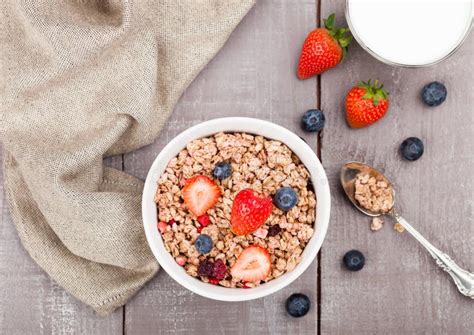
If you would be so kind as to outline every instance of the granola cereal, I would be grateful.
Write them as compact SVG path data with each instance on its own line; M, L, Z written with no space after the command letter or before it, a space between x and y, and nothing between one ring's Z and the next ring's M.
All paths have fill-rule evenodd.
M378 212L382 214L386 214L392 209L394 200L393 195L393 187L384 180L376 180L376 178L371 176L367 173L360 173L356 176L355 185L355 198L361 206L373 212ZM377 231L381 229L384 223L383 219L379 217L372 218L372 221L370 227L372 231ZM401 233L405 230L399 223L395 223L394 230Z
M356 176L355 185L355 198L361 206L373 212L383 213L388 213L393 207L393 187L384 180L376 180L376 178L364 172L365 173L360 173Z
M301 260L302 252L313 234L316 211L316 197L311 185L309 172L296 155L283 143L265 138L244 133L220 133L192 141L172 159L159 179L155 198L160 222L168 223L162 235L166 249L185 270L190 275L199 279L226 287L252 287L260 285L260 281L255 283L243 282L231 276L229 271L245 248L251 245L256 244L266 249L270 255L271 273L261 282L267 282L293 270ZM231 210L236 193L244 189L249 188L270 198L281 187L290 187L298 193L298 203L290 210L285 212L273 206L270 216L261 227L252 233L241 236L235 235L231 230ZM222 180L214 180L222 191L214 206L207 211L208 220L204 226L198 220L186 207L181 192L186 180L196 175L202 175L212 178L212 172L215 165L224 161L229 162L233 168L231 176ZM206 276L199 276L199 265L206 260L213 262L222 259L228 270L224 278L218 281L214 278ZM206 234L213 239L212 251L204 255L199 253L194 244L198 234Z
M372 231L377 231L381 229L383 227L384 221L382 218L378 217L374 217L372 220L370 227Z
M406 230L405 229L401 224L397 222L397 223L394 224L394 230L400 233L402 233Z

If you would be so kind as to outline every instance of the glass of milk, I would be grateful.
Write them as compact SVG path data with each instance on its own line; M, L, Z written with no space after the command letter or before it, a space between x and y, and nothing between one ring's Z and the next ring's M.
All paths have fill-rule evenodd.
M354 37L362 47L376 58L391 65L410 67L420 67L435 64L447 58L459 48L467 37L472 25L474 4L472 0L346 0L346 18L350 29Z

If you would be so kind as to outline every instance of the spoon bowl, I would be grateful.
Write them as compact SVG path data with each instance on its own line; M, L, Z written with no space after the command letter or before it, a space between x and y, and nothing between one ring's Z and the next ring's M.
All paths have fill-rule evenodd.
M370 166L366 164L359 162L352 161L354 162L349 162L344 165L341 170L340 177L341 184L347 196L351 202L358 210L367 215L371 217L378 217L384 213L379 212L375 212L367 209L361 206L355 198L355 182L356 178L359 173L368 173L370 177L374 177L378 181L385 181L389 185L392 192L392 197L393 201L391 207L393 210L395 199L395 194L394 189L392 184L381 172Z
M456 285L459 292L469 298L474 299L474 273L467 271L459 266L446 254L435 247L427 240L394 209L395 197L393 185L390 182L381 172L366 164L359 162L349 162L344 165L341 170L340 177L341 184L348 198L357 209L363 213L371 217L377 217L383 215L390 215L418 241L428 252L433 258L438 266L450 275ZM384 181L389 185L392 192L392 203L388 212L373 212L361 206L355 198L355 182L356 178L359 173L368 173L370 177L374 177L378 181Z

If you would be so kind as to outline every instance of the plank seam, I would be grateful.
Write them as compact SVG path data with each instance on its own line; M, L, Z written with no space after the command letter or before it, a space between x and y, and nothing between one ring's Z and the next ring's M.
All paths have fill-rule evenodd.
M318 307L317 312L317 335L321 334L321 327L322 305L321 293L322 291L322 286L321 282L322 278L322 256L321 258L322 250L322 246L317 256L317 303ZM317 75L316 100L317 109L321 110L321 75ZM322 137L322 131L317 134L317 155L322 164ZM321 27L321 0L316 0L316 19L317 27Z

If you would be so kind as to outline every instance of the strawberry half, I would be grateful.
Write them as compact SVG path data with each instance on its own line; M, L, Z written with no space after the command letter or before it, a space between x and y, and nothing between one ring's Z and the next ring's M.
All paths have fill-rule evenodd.
M352 40L352 36L347 35L349 28L340 28L334 27L335 15L334 13L324 20L325 28L318 28L309 33L304 42L299 61L297 74L300 79L305 79L323 72L335 66L341 62L347 51L347 47Z
M218 199L221 193L219 186L214 181L207 177L202 175L197 175L187 180L184 187L181 192L186 206L194 215L198 217L206 213L208 209L214 206Z
M232 277L247 282L258 282L265 279L270 274L271 266L270 255L266 249L257 245L252 245L243 250L243 252L239 256L236 262L232 267L230 271Z
M369 125L375 122L384 116L389 107L388 94L383 88L383 84L379 84L377 79L372 86L371 79L367 82L361 82L349 91L346 97L346 118L350 127L355 128L361 128Z
M251 189L244 189L237 194L234 200L231 212L231 230L237 235L245 235L253 232L263 225L270 215L273 209L272 198L268 197L263 197Z

